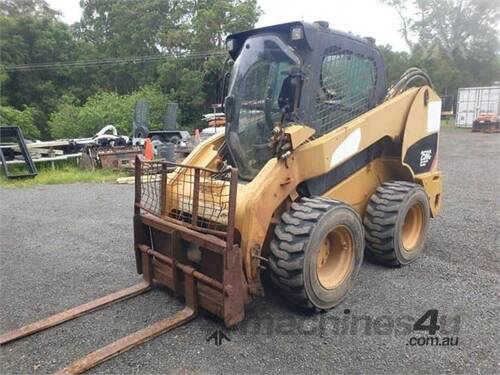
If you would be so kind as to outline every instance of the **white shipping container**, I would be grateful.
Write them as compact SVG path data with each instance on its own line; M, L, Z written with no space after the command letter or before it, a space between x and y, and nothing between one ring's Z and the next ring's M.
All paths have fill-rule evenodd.
M458 90L456 111L456 126L461 127L472 127L473 122L480 114L491 113L495 113L500 115L500 86L493 86L489 87L483 87L461 88Z

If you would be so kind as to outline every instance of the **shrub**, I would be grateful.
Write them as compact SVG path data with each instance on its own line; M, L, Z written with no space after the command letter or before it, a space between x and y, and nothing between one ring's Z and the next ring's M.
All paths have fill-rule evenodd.
M25 138L30 139L37 139L41 136L39 130L36 126L34 120L34 115L35 109L28 107L26 107L21 111L9 106L0 106L0 125L19 126L21 129Z
M133 114L135 102L142 98L148 100L151 104L149 120L150 128L161 128L163 125L163 116L169 101L167 96L162 93L159 88L152 86L145 86L140 90L129 95L120 95L114 92L101 92L89 98L83 106L78 106L72 98L66 96L61 98L57 111L50 115L49 126L52 137L57 138L70 138L89 137L93 135L106 125L114 125L117 129L119 134L126 135L131 135L132 131Z

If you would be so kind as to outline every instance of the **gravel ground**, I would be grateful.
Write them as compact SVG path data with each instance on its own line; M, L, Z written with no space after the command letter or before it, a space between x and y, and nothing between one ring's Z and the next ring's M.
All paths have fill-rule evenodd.
M440 217L432 221L424 256L411 266L393 269L365 262L360 273L358 285L340 307L324 314L309 317L289 306L270 290L264 298L255 301L248 306L245 324L235 329L225 331L232 341L216 346L204 338L216 329L224 329L218 321L204 314L191 323L117 357L95 368L91 373L107 374L268 373L452 373L483 374L499 372L500 362L498 349L499 293L499 165L500 135L473 134L456 130L445 130L441 137L440 165L445 174L443 210ZM0 323L2 332L133 284L138 281L132 251L132 209L133 187L113 184L91 185L76 184L18 189L0 189L0 209L1 293ZM182 305L165 290L154 291L0 348L2 374L50 373L94 349L141 328L179 309ZM408 346L413 322L429 309L438 309L441 327L437 337L453 336L459 338L458 346Z

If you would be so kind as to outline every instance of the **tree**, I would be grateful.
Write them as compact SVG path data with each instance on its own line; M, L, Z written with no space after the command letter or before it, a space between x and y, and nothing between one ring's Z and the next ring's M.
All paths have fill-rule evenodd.
M404 72L406 70L410 67L410 55L406 52L400 52L394 51L390 45L377 46L378 47L384 58L385 65L386 69L386 81L388 85L398 80Z
M496 28L500 11L500 1L494 0L381 0L385 3L394 7L401 20L401 32L411 51L412 62L427 69L433 78L439 91L454 90L461 86L476 85L490 85L500 74L500 66L498 60L500 44Z
M2 26L0 76L0 104L23 112L26 107L33 108L33 120L42 138L92 135L95 130L107 121L115 121L127 132L131 123L127 122L131 112L130 103L123 104L139 91L143 92L153 85L160 99L168 97L179 102L181 125L192 127L216 100L215 96L217 83L224 74L224 40L227 33L252 28L261 14L255 0L80 0L83 13L80 22L69 26L60 21L58 13L50 8L45 0L0 0L0 22ZM127 114L120 118L117 108L125 110ZM107 118L104 110L111 112ZM36 66L43 63L45 67Z
M83 10L82 20L75 25L76 34L78 38L87 42L94 46L99 57L106 58L123 58L137 57L134 64L113 64L106 68L101 68L100 86L104 89L117 91L122 94L129 93L145 85L158 81L157 67L160 60L168 55L173 57L190 51L189 46L192 36L191 23L194 0L90 0L81 0L80 4Z
M2 0L0 3L0 14L4 16L20 16L25 15L47 17L51 18L60 14L51 8L45 0Z
M243 31L254 27L261 13L256 0L200 0L194 3L192 24L194 37L192 39L191 50L201 51L205 50L220 49L224 48L225 37L230 34L239 31Z
M34 120L34 114L36 110L30 107L26 107L21 111L9 106L0 106L0 126L19 126L21 129L25 138L32 139L37 139L40 137L40 133L35 125Z
M130 0L126 2L119 0L82 0L83 16L81 22L75 25L78 37L93 45L101 56L123 57L138 56L137 65L113 65L106 69L99 82L102 88L124 94L134 91L146 84L160 82L162 90L177 100L180 106L180 121L184 124L192 124L198 121L202 112L208 110L210 104L215 102L216 82L221 79L224 58L213 54L224 52L224 40L229 33L248 29L253 27L261 12L255 0ZM157 64L144 61L140 56L156 57Z
M105 92L97 93L89 98L81 107L74 98L66 95L62 97L56 111L52 113L48 122L52 136L56 138L79 138L92 136L106 125L114 125L119 133L125 135L132 135L133 112L136 101L140 99L144 99L151 103L149 122L151 128L162 128L165 110L171 98L161 93L157 86L145 86L139 91L126 95L120 95L114 92Z
M166 62L159 67L159 81L163 89L171 94L179 103L181 111L180 122L186 124L198 124L202 113L210 110L210 105L218 103L217 92L217 87L225 72L225 37L231 33L253 28L261 13L256 0L199 0L192 3L190 12L191 16L190 27L176 32L174 36L184 35L182 49L198 55L194 58L182 59ZM167 38L173 33L168 32L166 35L169 47L172 41Z
M76 75L69 69L58 69L32 70L27 67L21 70L12 69L12 66L25 65L40 63L74 61L80 57L81 45L75 41L70 28L65 24L57 19L57 13L51 10L43 0L22 0L20 1L4 1L0 3L0 22L2 26L2 36L0 40L0 48L3 78L1 84L1 104L11 106L21 111L27 106L37 109L34 120L43 138L48 138L50 135L46 126L46 120L50 112L55 109L60 96L74 91L78 97L84 97L90 93L89 77Z
M52 138L57 139L74 138L78 138L86 136L91 136L85 127L82 127L79 121L79 116L80 108L76 103L75 98L67 95L63 95L58 104L55 111L50 114L48 124Z

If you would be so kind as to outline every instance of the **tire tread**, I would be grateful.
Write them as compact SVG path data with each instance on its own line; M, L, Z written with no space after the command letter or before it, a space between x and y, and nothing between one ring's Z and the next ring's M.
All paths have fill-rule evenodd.
M280 223L275 228L275 235L271 241L269 260L271 281L288 300L298 306L309 309L314 309L313 305L310 301L304 289L303 268L305 256L305 251L309 240L309 236L313 229L315 224L320 220L322 216L336 205L344 205L340 202L320 197L302 197L299 201L292 204L288 212L283 213Z
M422 189L420 185L406 181L389 181L381 184L372 196L369 201L364 218L366 251L367 257L380 263L393 266L399 266L401 264L396 255L395 248L395 225L402 203L411 191L417 189Z

